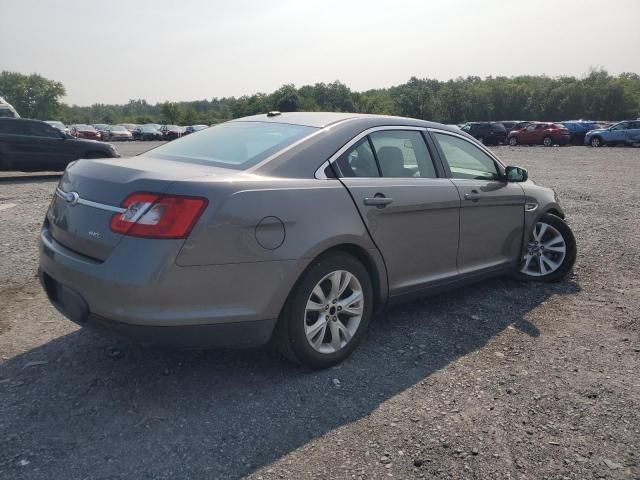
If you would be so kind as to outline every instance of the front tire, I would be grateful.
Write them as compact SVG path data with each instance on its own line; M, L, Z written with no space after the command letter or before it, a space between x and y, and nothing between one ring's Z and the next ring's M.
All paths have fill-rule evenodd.
M360 261L345 253L337 252L320 256L305 271L290 294L279 320L274 339L279 350L288 358L313 369L328 368L341 362L349 356L360 342L369 323L373 312L373 289L369 273Z
M604 144L601 138L596 136L590 140L590 145L595 148L603 146Z
M510 146L516 146L518 143L517 137L510 137L508 141L508 142Z
M565 221L551 213L545 213L536 223L530 233L529 242L522 258L517 277L524 280L547 282L557 282L563 279L571 270L575 262L577 251L575 238L571 229Z
M543 138L543 144L545 147L549 147L553 145L553 141L551 137L547 136Z

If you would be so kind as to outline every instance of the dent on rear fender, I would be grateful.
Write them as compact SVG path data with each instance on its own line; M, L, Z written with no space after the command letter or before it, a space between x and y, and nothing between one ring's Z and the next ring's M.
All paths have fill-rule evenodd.
M184 266L291 260L311 257L340 242L354 243L366 249L375 248L357 211L347 191L338 180L301 180L292 185L290 180L281 185L272 183L247 185L242 189L228 196L206 223L193 232L183 247L176 261L178 265Z

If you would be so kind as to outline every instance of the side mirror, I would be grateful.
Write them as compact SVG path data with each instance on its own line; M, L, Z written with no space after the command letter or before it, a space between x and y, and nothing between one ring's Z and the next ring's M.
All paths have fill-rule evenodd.
M507 182L524 182L528 180L528 173L526 169L520 167L514 166L507 166L505 170L505 174Z

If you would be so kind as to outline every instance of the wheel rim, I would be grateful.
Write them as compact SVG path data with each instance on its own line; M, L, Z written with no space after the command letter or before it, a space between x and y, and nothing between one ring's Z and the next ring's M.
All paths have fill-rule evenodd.
M552 141L551 142L551 138L547 137L543 139L543 142L544 146L550 146Z
M593 138L595 139L592 139L592 146L596 146L595 147L599 146L600 142L601 141L597 138Z
M359 328L364 310L364 293L361 285L357 278L349 272L344 270L337 270L326 275L314 287L307 301L304 317L304 323L306 338L312 348L317 351L325 354L337 352L346 346L351 340Z
M561 233L554 227L548 223L538 222L535 226L531 234L527 248L527 252L523 258L520 271L527 275L539 277L548 275L559 269L563 262L566 254L566 243Z
M509 143L510 145L515 146L517 142L516 138L515 137L511 137L513 138L510 138Z

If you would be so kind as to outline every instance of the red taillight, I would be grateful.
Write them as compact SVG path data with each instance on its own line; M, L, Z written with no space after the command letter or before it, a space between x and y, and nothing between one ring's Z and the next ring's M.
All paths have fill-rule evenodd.
M122 204L122 207L128 209L124 212L115 214L110 220L110 229L116 233L132 236L152 238L177 239L186 238L206 207L208 202L205 198L173 195L163 195L141 192L137 192L128 196Z

